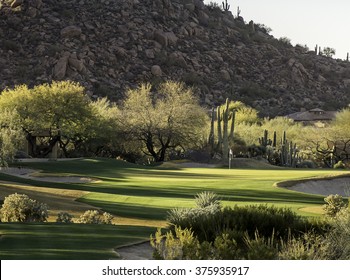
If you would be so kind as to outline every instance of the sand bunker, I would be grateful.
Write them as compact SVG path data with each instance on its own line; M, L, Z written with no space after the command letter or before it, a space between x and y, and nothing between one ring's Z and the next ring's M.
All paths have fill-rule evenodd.
M118 254L122 260L152 260L153 258L153 249L151 246L149 241L129 246L122 247L115 250Z
M287 189L300 192L311 194L321 195L325 196L338 194L344 197L350 197L350 177L340 177L342 178L337 178L317 180L309 180L301 183L297 183L297 184L291 187L287 187Z
M1 168L0 171L1 172L5 174L38 181L52 182L63 183L87 183L96 182L96 180L92 179L93 178L74 176L42 176L40 175L40 171L32 169L24 168L8 167L6 168Z

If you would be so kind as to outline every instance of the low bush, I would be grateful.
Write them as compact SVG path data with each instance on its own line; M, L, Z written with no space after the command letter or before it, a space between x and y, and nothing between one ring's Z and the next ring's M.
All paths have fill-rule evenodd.
M113 215L109 214L111 213L104 212L102 216L102 223L105 224L112 224L113 219L114 219Z
M292 210L284 208L271 207L264 205L252 205L244 207L235 206L232 208L226 208L222 209L212 205L204 208L182 209L175 209L169 212L168 220L171 224L170 229L173 229L175 225L184 228L191 228L194 232L200 241L214 241L217 235L221 234L225 231L230 230L237 231L243 239L243 235L246 231L250 237L254 237L256 230L258 230L260 235L264 237L269 237L274 230L276 237L286 239L290 230L294 234L306 231L315 226L307 220L295 214Z
M217 220L219 217L221 208L219 208L214 204L203 208L183 209L179 208L171 210L168 214L167 220L168 220L170 224L169 228L173 231L177 225L178 227L191 229L196 235L200 241L210 241L214 240L218 232L221 230L217 228Z
M110 213L104 212L102 216L97 210L87 210L78 218L77 223L90 224L112 224L113 217Z
M329 254L330 244L326 241L324 236L310 232L308 232L297 238L293 237L289 238L286 242L281 242L280 249L278 253L278 259L285 260L320 260L329 258Z
M325 205L324 203L323 210L325 211L325 215L331 217L335 217L337 213L341 211L342 209L346 207L346 205L344 202L343 197L337 194L335 195L330 195L323 199L326 203Z
M316 164L312 161L303 161L298 164L297 165L298 168L308 168L312 169L316 168Z
M331 223L332 227L326 237L325 241L328 246L328 259L339 260L350 260L350 212L348 208L344 208L336 214L334 218L331 219Z
M56 220L57 223L73 223L73 218L74 216L66 212L59 212Z
M0 210L1 221L4 222L46 222L48 217L48 208L46 204L37 201L29 198L27 195L14 193L5 198L2 207Z
M183 230L179 227L175 227L174 233L170 231L163 235L160 229L156 232L155 237L151 236L151 245L155 250L153 255L155 259L175 260L184 259L196 259L195 255L199 245L198 239L194 236L192 231L189 229L185 229Z
M346 165L341 161L339 161L335 164L334 164L333 168L336 169L345 169L346 167Z

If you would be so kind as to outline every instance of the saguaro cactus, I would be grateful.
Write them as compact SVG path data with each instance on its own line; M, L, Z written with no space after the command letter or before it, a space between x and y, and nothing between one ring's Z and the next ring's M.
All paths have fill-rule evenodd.
M215 111L213 107L211 110L211 124L209 136L208 142L212 150L214 149L215 137L214 129L215 117Z
M230 6L227 1L227 0L224 1L226 2L222 2L223 10L225 11L229 11Z
M299 159L298 150L296 144L293 145L293 141L289 142L286 137L286 133L284 130L281 146L280 157L281 161L281 165L284 166L292 167L296 167L297 164Z
M222 153L224 159L228 158L229 145L229 141L233 139L234 135L235 123L235 110L229 108L230 101L227 99L225 104L223 108L219 106L217 108L217 150ZM213 119L213 112L212 114L212 121ZM230 124L229 126L230 122L231 120L231 126Z
M224 159L228 158L228 129L229 111L229 103L228 98L226 101L225 108L223 111L223 148L222 150Z
M217 131L218 139L218 143L217 147L220 152L222 149L222 141L223 143L222 137L221 120L222 120L221 115L220 105L219 107L218 105L217 110Z
M270 139L268 139L268 130L264 130L264 136L260 138L259 139L259 144L262 146L266 147L272 145L272 140Z

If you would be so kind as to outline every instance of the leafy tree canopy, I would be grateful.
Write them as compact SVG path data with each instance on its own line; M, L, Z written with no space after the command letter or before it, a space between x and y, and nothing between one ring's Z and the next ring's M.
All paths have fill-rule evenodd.
M164 161L168 150L180 147L183 149L194 147L199 143L208 123L207 120L208 117L206 111L198 105L198 101L190 88L186 88L183 83L168 81L153 90L150 84L144 84L136 89L130 89L121 109L121 120L124 127L124 131L135 141L142 143L143 151L146 154L153 157L156 162Z

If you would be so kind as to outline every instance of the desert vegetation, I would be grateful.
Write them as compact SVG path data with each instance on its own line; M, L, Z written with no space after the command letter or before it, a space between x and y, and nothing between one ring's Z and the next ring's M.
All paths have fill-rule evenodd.
M280 259L306 259L310 260L321 259L350 259L348 242L349 222L350 213L348 205L344 203L341 197L328 196L325 201L326 214L331 216L331 218L320 220L305 219L286 208L276 208L272 206L262 205L257 206L251 205L243 207L221 207L216 195L207 192L198 194L196 199L196 208L173 209L168 213L169 231L164 233L159 229L151 239L151 243L154 249L154 258L159 259Z

